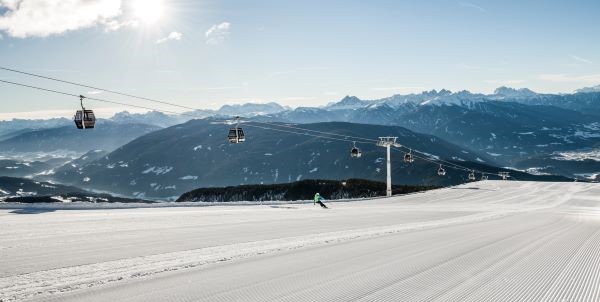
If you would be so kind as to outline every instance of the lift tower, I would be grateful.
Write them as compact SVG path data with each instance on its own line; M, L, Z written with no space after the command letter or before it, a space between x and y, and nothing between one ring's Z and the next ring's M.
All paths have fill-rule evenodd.
M392 195L391 169L391 154L390 150L392 146L397 147L401 147L401 145L397 143L396 144L397 137L379 137L379 142L376 144L381 147L386 147L387 151L387 188L386 193L387 197L391 197Z

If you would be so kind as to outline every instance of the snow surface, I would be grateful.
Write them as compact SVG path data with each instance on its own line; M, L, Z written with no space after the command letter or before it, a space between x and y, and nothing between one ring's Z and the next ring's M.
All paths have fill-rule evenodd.
M55 210L48 205L12 210L0 210L0 298L4 301L26 300L43 301L416 301L600 301L600 185L585 183L544 183L505 181L486 181L422 193L363 201L329 203L331 209L323 210L311 203L270 205L169 208Z
M148 168L140 173L145 174L152 173L156 175L158 175L157 176L166 174L172 171L173 169L173 167L167 166L161 167L157 167L153 166L149 168Z
M596 161L600 161L600 149L592 149L594 150L578 151L553 152L554 156L551 158L558 160L577 161L592 160Z
M586 178L590 180L595 180L600 179L600 172L596 172L594 173L585 173L573 174L576 176Z

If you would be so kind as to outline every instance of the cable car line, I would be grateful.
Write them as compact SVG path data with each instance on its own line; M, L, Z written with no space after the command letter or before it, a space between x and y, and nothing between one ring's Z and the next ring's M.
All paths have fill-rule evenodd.
M0 66L0 69L12 72L26 75L40 78L59 82L68 84L87 88L101 91L119 95L148 101L167 105L192 110L197 110L199 109L186 106L168 102L139 96L134 95L116 91L79 83L68 81L46 76L41 75L27 72L13 69Z
M92 97L85 97L86 99L91 100L119 105L126 106L134 108L144 109L154 111L160 111L166 113L185 115L189 116L198 117L188 114L165 110L159 110L152 108L138 105L134 105L126 103L119 102L103 99ZM49 89L31 85L14 82L4 80L0 79L0 82L2 82L14 85L48 92L74 97L79 99L80 95Z
M143 109L163 112L167 113L183 115L195 118L200 118L202 117L191 114L171 111L142 106L118 102L102 99L91 97L84 97L87 99L102 102L126 106ZM80 98L81 95L54 90L31 85L13 82L0 79L0 83L1 82L33 89L69 96L77 98ZM303 135L307 135L315 137L331 139L340 141L353 142L349 140L336 138L304 133L295 132L287 131L279 129L275 129L267 127L252 126L246 124L246 126L255 127L290 133ZM252 123L264 124L276 126L280 126L279 124L263 122L248 121L247 123L251 122ZM295 127L290 126L286 128L292 128L300 130L309 131L309 129L306 129ZM369 143L371 142L357 141L363 143ZM330 135L338 135L333 133ZM315 130L310 131L314 132Z
M84 84L74 82L46 76L41 75L0 66L0 69L12 72L45 79L73 85L106 92L147 101L178 107L191 110L199 110L199 108L195 108L164 101L134 95L117 91ZM300 128L287 125L278 125L276 126L300 130L303 130L322 134L342 136L350 138L358 138L362 140L369 140L377 143L377 140L343 135L332 134L320 131ZM271 123L252 121L256 123L261 123L273 125Z
M59 82L68 84L102 91L124 96L153 102L173 106L191 110L198 110L200 109L163 101L145 97L138 96L117 91L79 83L74 82L41 75L0 66L0 69L12 72ZM302 128L289 125L271 123L267 122L253 121L249 121L255 123L260 123L276 127L281 127L317 133L331 136L335 136L347 138L357 139L365 141L377 142L379 140L367 138L340 134ZM156 109L143 106L133 105L95 98L87 97L88 99L107 103L120 105L149 110L159 111L167 113L182 115L198 118L200 117L194 115L166 110L156 110ZM73 94L59 92L54 90L46 89L33 86L16 83L2 80L3 82L46 91L63 94L75 97L80 97ZM411 155L412 149L402 146L403 148L408 149L411 158L417 156ZM458 165L439 159L438 161L451 165ZM464 169L468 171L468 168L458 166ZM417 152L424 154L424 153L417 150L414 151Z
M257 121L248 119L248 123L249 122L257 124L263 124L272 126L288 128L292 129L305 131L317 133L326 135L342 137L346 139L357 139L363 141L376 142L379 140L367 138L354 136L335 133L315 130L298 127L293 126L285 124L279 124L271 122Z
M264 126L250 125L247 123L256 123L253 121L248 121L244 126L250 127L276 131L293 134L310 136L314 137L340 141L356 143L357 142L365 144L371 144L371 142L359 141L350 141L346 139L339 138L327 136L317 135L312 134L304 132L305 133L273 128ZM445 167L451 168L457 170L468 171L476 171L483 175L497 175L492 173L474 170L473 169L458 165L450 162L446 165L440 164L440 162L446 162L444 161L438 160L419 156L412 154L411 158L416 158ZM391 148L397 151L403 152L405 151L395 148ZM302 128L296 128L302 130L307 130ZM267 123L261 122L263 124L271 124ZM326 132L322 132L322 133L330 134ZM444 174L445 176L445 169ZM278 125L279 124L273 124Z
M366 138L333 133L326 132L308 129L286 125L265 122L251 121L250 120L247 122L270 125L278 127L282 127L300 130L307 131L329 135L342 137L347 138L357 138L363 140L372 141L376 141L378 140ZM468 171L472 169L465 167L444 160L438 159L433 160L437 163L441 162L446 164L445 166L460 170ZM410 152L414 150L404 146L400 147L407 149L409 153L411 153L410 157L418 158L421 159L426 160L425 158L417 156ZM414 151L425 155L425 153L417 150ZM402 151L398 149L394 148L396 151ZM486 174L496 175L492 173L488 173ZM368 142L361 141L361 143L366 143Z
M264 126L253 125L245 124L246 127L258 128L268 130L278 131L281 132L293 134L302 135L325 139L330 140L340 141L347 142L354 142L344 139L338 138L312 134L304 132L305 133L299 132L297 132L281 129L272 128ZM372 144L369 142L364 142L358 141L359 143L370 144Z
M356 138L361 140L371 141L377 142L378 140L361 137L344 135L342 134L332 133L314 130L297 127L266 122L248 121L254 123L260 123L274 126L279 127L283 127L300 130L307 131L329 135L342 137L347 138ZM436 159L433 161L445 163L447 167L452 167L456 169L467 171L471 170L470 168L464 167L454 163L439 159ZM425 158L417 156L412 153L413 149L403 146L400 147L407 149L409 154L411 158L417 158L425 160ZM479 171L477 172L485 173L490 175L494 175L496 174ZM422 151L415 150L414 151L425 155ZM410 163L413 162L408 159ZM401 150L394 148L399 151ZM365 143L364 141L360 143Z
M200 110L200 109L168 102L158 100L150 98L138 96L112 90L84 84L64 80L55 78L32 73L9 68L0 66L0 69L8 71L22 74L45 79L59 82L82 87L98 90L124 96L168 105L191 110ZM350 136L346 135L331 133L315 130L301 128L288 125L284 125L265 122L251 121L255 123L261 123L269 125L294 129L329 135L342 136L346 138L357 138L361 140L366 140L376 142L378 140L366 138ZM127 106L151 110L159 111L159 110L134 105L125 105ZM164 110L160 110L160 111L177 114L191 116L193 115ZM40 89L40 88L32 86L22 85L31 88ZM124 105L120 103L104 101L115 104ZM101 101L101 100L87 97L90 99ZM78 97L72 94L65 94L72 96ZM20 85L20 84L10 82L13 84ZM58 91L50 91L54 93ZM44 90L49 91L51 90L41 89Z
M245 126L294 134L303 135L332 140L356 143L371 144L378 140L366 138L308 129L282 124L249 120L245 124ZM9 81L0 79L0 82L47 92L79 98L82 103L83 98L95 101L154 111L179 115L188 116L194 118L204 118L197 115L143 106L92 97L88 97L51 89ZM432 163L459 170L468 171L473 173L477 172L483 175L499 175L492 173L479 171L440 159L433 159L412 154L412 149L402 145L399 147L409 150L408 153L398 148L393 149L404 153L412 158L417 158ZM0 69L11 71L53 80L66 83L122 95L151 101L193 110L198 110L195 108L189 107L155 100L121 93L90 86L60 80L1 67ZM273 128L271 127L280 127L303 131L305 132L297 132ZM248 123L269 125L270 127L251 125ZM244 141L239 139L241 134L236 131L238 135L238 142ZM360 140L349 140L349 138L356 138ZM317 135L308 132L318 133L324 135ZM425 153L415 150L417 152L426 155ZM471 173L468 178L471 179Z
M413 154L412 157L425 161L432 163L437 164L441 166L451 168L457 170L467 171L468 172L472 170L477 172L483 175L498 175L494 173L493 173L475 170L460 165L445 161L431 158L418 156ZM404 151L397 148L391 148L397 151L404 152ZM442 164L439 162L443 162L447 163L446 165Z

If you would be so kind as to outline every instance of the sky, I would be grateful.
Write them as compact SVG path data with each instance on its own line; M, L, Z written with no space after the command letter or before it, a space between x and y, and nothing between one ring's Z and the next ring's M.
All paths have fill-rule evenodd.
M499 86L527 87L537 92L552 93L570 93L576 89L600 84L600 1L468 1L300 0L43 0L0 0L0 66L175 103L195 108L217 108L224 104L274 101L291 107L324 105L350 95L371 99L436 89L490 93ZM79 105L79 99L0 83L0 119L63 116L70 116ZM165 110L182 111L178 108L155 104L85 88L38 79L0 70L0 79ZM118 105L87 101L85 105L107 115L123 110L141 111Z

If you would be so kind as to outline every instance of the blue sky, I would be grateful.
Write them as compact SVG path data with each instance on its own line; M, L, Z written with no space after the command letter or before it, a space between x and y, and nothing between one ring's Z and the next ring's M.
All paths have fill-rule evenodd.
M600 17L600 1L319 1L305 0L301 1L105 0L0 0L0 65L148 97L162 99L197 108L216 108L227 103L276 101L293 107L322 105L349 95L370 99L431 89L467 90L488 93L500 86L527 87L539 92L571 92L575 89L600 84ZM33 91L0 83L0 119L44 115L68 115L77 105L77 99ZM0 78L80 94L90 94L90 90L21 76L0 70ZM107 115L127 108L95 103L88 104ZM103 98L152 106L156 105L102 93Z

